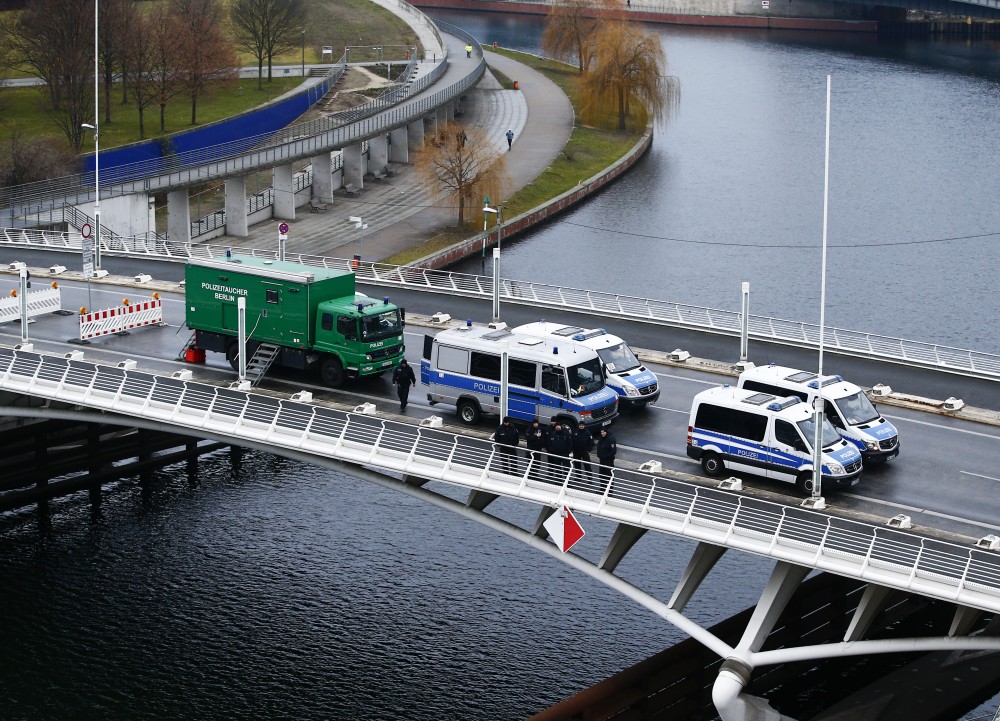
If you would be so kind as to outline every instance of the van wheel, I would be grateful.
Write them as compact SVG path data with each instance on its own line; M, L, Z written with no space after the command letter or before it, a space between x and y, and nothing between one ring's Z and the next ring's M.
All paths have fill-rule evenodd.
M803 472L798 475L796 485L801 494L807 496L811 496L813 489L813 476L812 472Z
M467 400L463 400L458 403L457 409L460 420L467 425L473 426L479 423L481 416L481 412L477 404L473 401Z
M725 471L725 465L721 458L715 453L710 452L702 456L701 463L704 472L711 477L716 477L722 475Z
M323 359L320 368L321 381L326 385L333 388L339 388L343 385L344 379L343 367L339 359L334 356L328 356Z

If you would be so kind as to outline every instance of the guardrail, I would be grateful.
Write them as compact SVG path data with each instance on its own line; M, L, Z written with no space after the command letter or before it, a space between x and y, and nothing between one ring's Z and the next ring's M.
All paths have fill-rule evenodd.
M135 370L133 361L107 367L80 359L0 347L0 390L66 402L122 415L124 424L135 416L202 433L261 444L280 454L283 448L433 480L549 506L567 505L577 512L847 576L991 612L1000 612L1000 556L994 553L726 492L636 471L591 465L580 470L557 458L538 453L510 456L488 441L289 399L285 399Z
M501 301L607 317L612 315L627 321L636 321L739 337L741 330L741 313L662 300L506 278L502 278L500 286ZM984 352L827 326L824 332L824 350L1000 382L1000 355ZM349 259L286 252L286 259L317 267L354 271L360 281L385 286L487 299L492 299L492 277L416 267L367 262L356 264ZM180 262L192 257L222 259L233 246L194 245L159 239L140 238L127 241L122 248L108 248L102 252ZM749 334L752 339L804 347L819 348L819 324L750 315L748 322ZM0 233L0 244L59 250L80 251L82 239L77 233L5 229ZM261 257L276 258L276 251L240 248L236 252Z

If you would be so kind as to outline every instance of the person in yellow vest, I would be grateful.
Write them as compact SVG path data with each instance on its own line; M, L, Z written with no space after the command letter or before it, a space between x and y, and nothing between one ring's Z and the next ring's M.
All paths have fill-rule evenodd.
M471 58L471 54L473 49L473 47L471 44L467 44L465 48L467 54L467 58Z

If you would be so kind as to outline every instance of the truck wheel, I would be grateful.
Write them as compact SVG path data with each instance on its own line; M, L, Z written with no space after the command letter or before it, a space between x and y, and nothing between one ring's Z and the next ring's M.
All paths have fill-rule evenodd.
M342 386L344 381L344 376L343 367L339 359L333 356L327 356L321 363L320 371L322 382L329 387L338 388Z
M227 346L226 353L226 357L234 371L239 371L239 346L238 342L232 342Z
M725 471L725 467L724 463L718 454L710 452L703 455L701 461L702 468L706 474L711 477L716 477L722 475Z
M813 476L812 472L803 472L798 475L796 485L801 494L805 496L811 496L813 489Z
M463 400L458 403L457 409L460 420L467 425L473 426L479 423L481 416L481 412L477 404L473 401L467 400Z

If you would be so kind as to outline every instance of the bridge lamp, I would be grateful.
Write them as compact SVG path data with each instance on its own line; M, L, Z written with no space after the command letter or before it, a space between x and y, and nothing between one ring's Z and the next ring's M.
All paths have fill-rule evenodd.
M493 250L493 301L492 305L493 315L492 321L489 327L498 328L502 328L507 326L500 321L500 273L499 269L500 261L500 227L502 210L499 206L495 208L488 206L489 198L487 197L483 208L484 218L484 234L483 245L485 254L487 222L489 214L495 214L497 217L498 229L498 239L496 247Z

